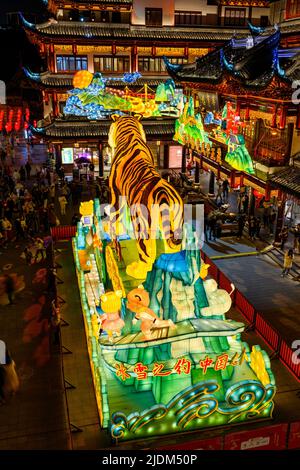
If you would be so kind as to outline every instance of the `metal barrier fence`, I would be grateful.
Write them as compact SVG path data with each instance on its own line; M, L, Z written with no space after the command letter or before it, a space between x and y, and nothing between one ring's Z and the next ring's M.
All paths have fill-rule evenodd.
M293 355L294 351L286 343L282 338L279 332L264 319L261 313L259 313L240 291L236 289L232 294L233 306L243 315L250 325L266 343L274 353L295 377L300 382L300 364L296 364L293 360ZM226 290L227 292L231 292L231 281L227 277L207 255L202 251L202 256L205 262L206 263L210 264L209 273L218 283L219 287ZM51 235L54 241L61 240L70 239L76 235L76 226L59 226L51 228Z
M233 305L245 318L249 323L251 328L261 337L274 353L273 355L279 358L282 363L286 366L298 381L300 381L300 364L295 363L293 360L293 350L282 338L280 333L264 319L262 314L258 312L255 308L237 288L232 296ZM231 282L224 274L210 259L204 252L202 255L206 264L210 264L209 273L218 283L220 288L224 289L229 293L231 290Z
M52 227L51 230L51 236L53 240L53 241L66 240L70 239L76 235L77 226L58 226L56 227Z

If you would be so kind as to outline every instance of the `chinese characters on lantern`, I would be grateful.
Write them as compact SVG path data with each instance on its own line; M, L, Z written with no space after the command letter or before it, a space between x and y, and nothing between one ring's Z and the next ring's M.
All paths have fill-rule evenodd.
M152 376L168 376L174 373L179 375L184 374L190 374L192 362L190 360L183 358L179 358L171 370L165 370L165 364L161 363L154 363L152 371L149 371L148 366L139 361L132 370L138 380L147 380L149 372L152 372ZM242 364L246 358L246 351L244 347L240 355L236 352L230 360L228 354L224 354L217 356L215 360L208 356L199 361L199 366L203 373L205 375L209 367L213 367L214 371L225 370L229 366L237 366ZM128 374L128 369L122 364L116 364L115 368L117 376L121 378L123 382L132 376Z

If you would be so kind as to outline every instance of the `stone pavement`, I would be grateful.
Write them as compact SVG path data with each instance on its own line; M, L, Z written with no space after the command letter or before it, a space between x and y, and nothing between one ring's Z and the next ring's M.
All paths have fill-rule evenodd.
M213 261L219 268L236 286L254 306L281 334L284 339L290 344L296 339L300 339L300 324L299 320L300 304L300 282L295 282L291 276L281 277L282 265L276 263L269 254L262 254L258 256L248 256L230 257L226 259L226 255L251 252L255 252L257 241L252 242L245 232L244 236L240 241L235 237L225 237L204 243L203 250L210 257L224 257ZM208 189L208 174L204 172L200 177L200 182L203 192ZM232 191L229 195L229 202L233 211L236 210L236 203L237 193ZM295 259L296 263L300 265L300 256L296 254ZM286 248L292 247L292 240L289 238Z
M61 357L51 353L49 333L49 306L45 292L46 285L45 280L44 264L40 263L29 266L20 257L23 248L22 243L18 244L11 242L9 248L1 253L0 260L0 275L14 272L25 278L25 289L15 296L15 304L10 306L0 305L0 338L4 340L14 359L20 379L20 390L11 400L0 406L0 449L4 450L27 449L33 450L42 449L69 449L71 442L66 410L65 395L62 377ZM5 304L6 298L0 300ZM8 264L12 266L8 270Z

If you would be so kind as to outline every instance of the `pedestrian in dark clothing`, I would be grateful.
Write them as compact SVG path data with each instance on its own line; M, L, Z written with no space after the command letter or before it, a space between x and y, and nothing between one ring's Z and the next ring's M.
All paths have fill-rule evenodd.
M244 215L240 215L238 218L238 227L237 238L239 239L243 236L243 232L245 224L245 219Z
M26 247L25 246L24 251L25 259L27 264L30 265L32 264L32 260L33 256L31 251Z
M256 224L254 216L252 216L249 218L248 225L249 235L251 240L254 240L255 236L256 228Z
M222 184L223 188L223 197L225 202L229 201L228 200L229 186L229 182L227 178L226 177Z
M22 227L20 218L18 217L15 221L16 238L16 242L17 241L21 238L25 239L25 235Z
M28 160L26 164L25 163L25 168L27 176L28 181L30 178L31 168L31 166Z
M284 250L284 247L286 242L288 238L288 227L286 226L284 226L281 231L279 235L279 236L281 240L281 250Z
M212 238L215 242L216 238L216 219L213 217L212 217L208 219L209 236L209 240L212 240Z
M20 177L20 181L23 181L24 182L26 178L26 172L23 166L22 165L19 171Z
M243 206L243 213L247 214L249 205L249 197L246 193L243 198L243 202L242 200Z
M10 305L13 304L14 292L14 282L12 278L8 275L5 275L5 291L8 297L9 303Z
M260 238L261 220L259 217L256 217L255 220L255 236L258 238Z

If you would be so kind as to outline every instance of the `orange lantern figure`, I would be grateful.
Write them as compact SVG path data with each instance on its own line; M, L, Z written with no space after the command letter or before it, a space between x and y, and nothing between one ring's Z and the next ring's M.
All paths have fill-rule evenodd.
M93 77L93 74L90 72L85 70L81 70L76 73L73 78L73 84L74 88L78 88L83 89L89 86L92 81Z

